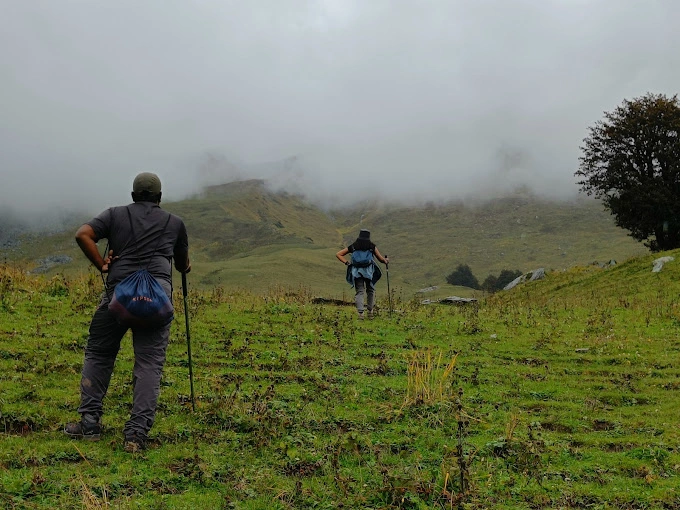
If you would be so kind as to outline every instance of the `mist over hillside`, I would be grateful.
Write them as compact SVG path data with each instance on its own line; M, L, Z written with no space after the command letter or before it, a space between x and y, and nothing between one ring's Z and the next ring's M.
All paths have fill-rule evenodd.
M424 168L407 168L409 162L401 158L395 158L394 172L387 177L383 177L383 172L368 172L359 179L346 176L341 158L333 164L304 155L292 156L279 160L249 164L232 160L217 151L209 151L183 161L191 169L176 178L165 178L163 172L159 172L163 185L163 203L176 202L197 196L203 196L209 188L250 180L261 180L269 192L293 194L325 210L361 207L368 203L417 208L430 204L444 204L456 201L472 205L512 195L520 190L553 201L571 201L579 198L574 186L558 186L548 172L543 174L524 166L528 157L520 151L502 151L495 155L499 169L490 177L482 173L476 181L462 186L456 170L438 172L440 176L433 182ZM130 203L131 178L126 191L120 191L118 197L113 197L107 187L97 186L77 199L52 205L48 202L33 201L30 208L5 205L0 230L37 233L52 232L70 226L73 220L83 221L108 207ZM108 194L106 199L95 200L103 190ZM361 165L368 168L373 166L364 160Z
M369 201L391 204L399 204L404 207L418 207L428 203L445 203L453 201L464 201L468 203L480 203L514 193L519 189L555 201L573 200L578 197L577 187L572 183L555 178L554 172L539 170L528 151L507 148L499 149L489 157L487 170L480 171L473 179L461 160L452 155L436 163L431 160L421 160L419 155L401 154L392 150L379 157L379 148L359 154L349 147L331 159L328 154L302 154L279 160L249 165L235 163L219 153L205 153L198 164L198 182L211 185L247 179L262 179L270 191L296 194L325 209L353 207L362 202ZM351 169L360 167L366 170L358 176Z
M1 207L0 212L0 253L4 250L16 249L21 245L22 237L47 236L54 235L74 227L89 219L88 213L79 207L70 208L66 207L53 208L49 210L36 209L31 211L20 211L7 207Z

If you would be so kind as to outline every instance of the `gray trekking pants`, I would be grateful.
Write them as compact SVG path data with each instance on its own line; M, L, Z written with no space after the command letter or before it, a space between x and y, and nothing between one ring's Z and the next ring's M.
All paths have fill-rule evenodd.
M355 302L358 313L363 313L364 309L364 295L367 295L367 309L372 312L375 300L375 290L369 279L359 277L354 279L355 295Z
M120 325L108 310L109 299L104 296L93 316L90 326L80 387L81 391L81 403L78 411L85 421L99 421L103 412L102 401L108 389L116 358L120 348L120 343L128 328ZM130 417L123 430L126 437L135 433L146 437L154 422L162 372L166 357L166 351L169 339L170 324L158 328L150 329L132 328L134 357L133 380L133 403Z

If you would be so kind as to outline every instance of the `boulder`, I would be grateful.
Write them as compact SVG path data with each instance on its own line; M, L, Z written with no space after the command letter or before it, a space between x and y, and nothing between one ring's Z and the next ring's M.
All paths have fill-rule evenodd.
M330 304L340 306L354 306L355 304L354 302L350 302L338 299L320 297L316 297L312 299L312 304Z
M39 265L34 269L33 269L32 273L44 273L53 267L57 265L67 264L72 262L72 257L65 255L53 255L41 259L37 261Z
M506 285L502 290L509 290L520 284L526 281L533 281L541 279L545 277L545 268L540 268L535 270L531 271L520 276Z
M455 296L451 296L437 300L433 300L427 299L421 301L421 304L431 304L435 303L446 304L467 304L477 302L477 298L467 298Z
M652 271L654 273L660 272L665 264L668 262L674 261L674 257L670 256L666 256L654 260L653 262L653 266Z

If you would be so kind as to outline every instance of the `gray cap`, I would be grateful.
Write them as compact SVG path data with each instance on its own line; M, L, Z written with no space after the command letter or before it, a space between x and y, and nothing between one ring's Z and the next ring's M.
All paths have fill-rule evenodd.
M133 183L133 193L140 194L146 192L152 195L158 195L161 191L161 182L159 178L155 173L143 172L136 176Z

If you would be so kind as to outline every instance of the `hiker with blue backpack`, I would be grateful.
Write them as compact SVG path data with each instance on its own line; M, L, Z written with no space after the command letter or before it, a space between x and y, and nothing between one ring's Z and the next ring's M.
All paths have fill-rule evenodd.
M173 319L172 294L172 260L177 271L187 274L190 270L187 230L182 219L160 208L161 182L158 176L152 173L141 173L134 178L131 204L107 209L80 227L76 233L77 244L96 269L107 276L103 295L90 323L80 386L80 421L65 425L64 433L72 438L95 441L100 439L102 430L103 399L108 389L121 341L127 331L131 329L134 354L133 383L133 402L130 416L124 428L124 449L129 452L143 450L147 444L148 433L154 422L171 323ZM96 242L104 238L108 240L108 249L104 256L100 255Z
M355 289L355 302L359 320L363 320L365 308L369 319L374 317L375 293L375 284L380 278L382 274L380 269L374 260L374 256L382 263L387 265L389 261L388 257L382 255L376 246L370 239L370 230L361 229L357 239L349 246L337 252L336 258L347 266L346 279ZM345 259L347 254L351 254L351 262Z

